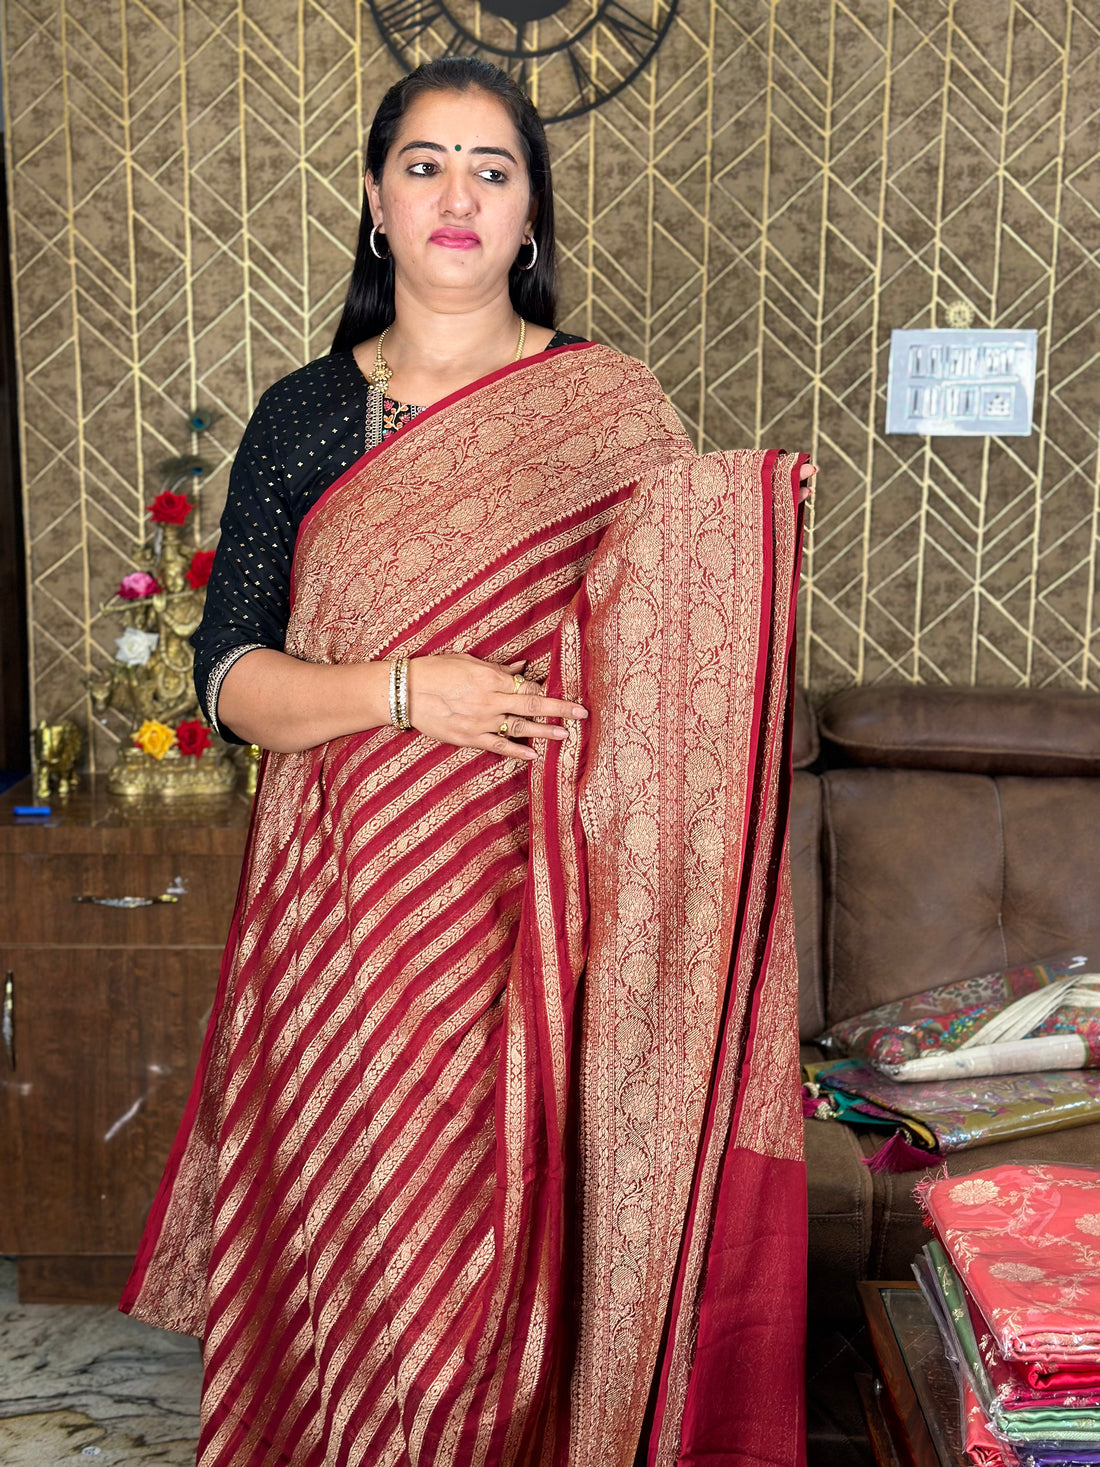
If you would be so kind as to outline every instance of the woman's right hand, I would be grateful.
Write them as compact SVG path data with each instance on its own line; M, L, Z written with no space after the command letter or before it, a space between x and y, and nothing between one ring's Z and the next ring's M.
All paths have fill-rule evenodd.
M411 658L408 665L409 720L419 732L442 743L485 750L509 758L533 761L538 752L518 739L562 740L568 733L560 724L541 721L549 718L575 721L587 717L587 710L575 703L544 697L541 683L521 679L523 661L505 666L483 661L467 654L454 653Z

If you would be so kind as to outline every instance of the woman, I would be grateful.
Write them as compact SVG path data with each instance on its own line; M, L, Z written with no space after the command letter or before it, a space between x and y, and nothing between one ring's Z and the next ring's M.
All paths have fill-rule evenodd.
M270 389L250 424L236 462L195 665L200 696L225 737L259 742L266 752L227 955L194 1089L122 1306L143 1320L204 1337L202 1466L353 1464L602 1464L800 1461L804 1215L796 1062L794 961L785 854L787 706L802 460L763 453L696 456L667 400L641 363L554 332L552 199L545 138L531 104L499 71L456 59L423 67L390 90L371 127L360 251L333 353Z

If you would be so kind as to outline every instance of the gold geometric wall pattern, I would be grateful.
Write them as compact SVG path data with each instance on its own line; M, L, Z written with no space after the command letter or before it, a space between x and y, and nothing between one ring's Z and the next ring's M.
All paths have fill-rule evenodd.
M822 465L816 528L805 559L800 616L800 675L816 692L875 679L1100 688L1100 470L1098 464L1100 325L1100 0L777 0L683 0L654 61L598 110L552 127L565 329L604 340L649 362L703 449L762 444L813 450ZM202 490L201 535L213 544L230 461L250 411L268 383L327 349L355 250L364 135L376 102L398 73L365 4L341 0L7 0L3 8L6 121L21 393L35 714L92 720L81 679L112 656L117 627L97 610L129 565L161 459L180 451L186 411L197 402L220 413L209 449L219 465ZM977 324L1038 330L1036 432L1028 439L924 439L883 434L890 329L945 324L945 308L959 298L973 306ZM97 727L92 752L101 767L124 730Z

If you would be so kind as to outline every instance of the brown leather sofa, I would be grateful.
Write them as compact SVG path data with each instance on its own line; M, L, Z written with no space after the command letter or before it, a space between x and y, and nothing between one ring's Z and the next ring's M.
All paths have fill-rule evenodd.
M1100 958L1100 696L1062 692L894 687L853 688L829 700L815 716L807 698L800 698L795 722L791 849L800 974L800 1032L806 1058L820 1057L810 1043L830 1023L942 982L1071 949ZM855 1283L861 1278L904 1278L926 1236L911 1192L920 1173L878 1174L862 1163L882 1142L882 1133L859 1132L838 1122L806 1122L810 1228L810 1312L842 1324L860 1312ZM1100 1123L955 1153L950 1170L961 1173L1012 1158L1100 1163Z

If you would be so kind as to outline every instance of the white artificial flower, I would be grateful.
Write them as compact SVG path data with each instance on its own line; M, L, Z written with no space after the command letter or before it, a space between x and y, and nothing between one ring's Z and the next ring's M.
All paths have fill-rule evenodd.
M143 666L147 664L159 640L158 634L144 631L129 625L116 640L116 656L118 661L130 666Z

